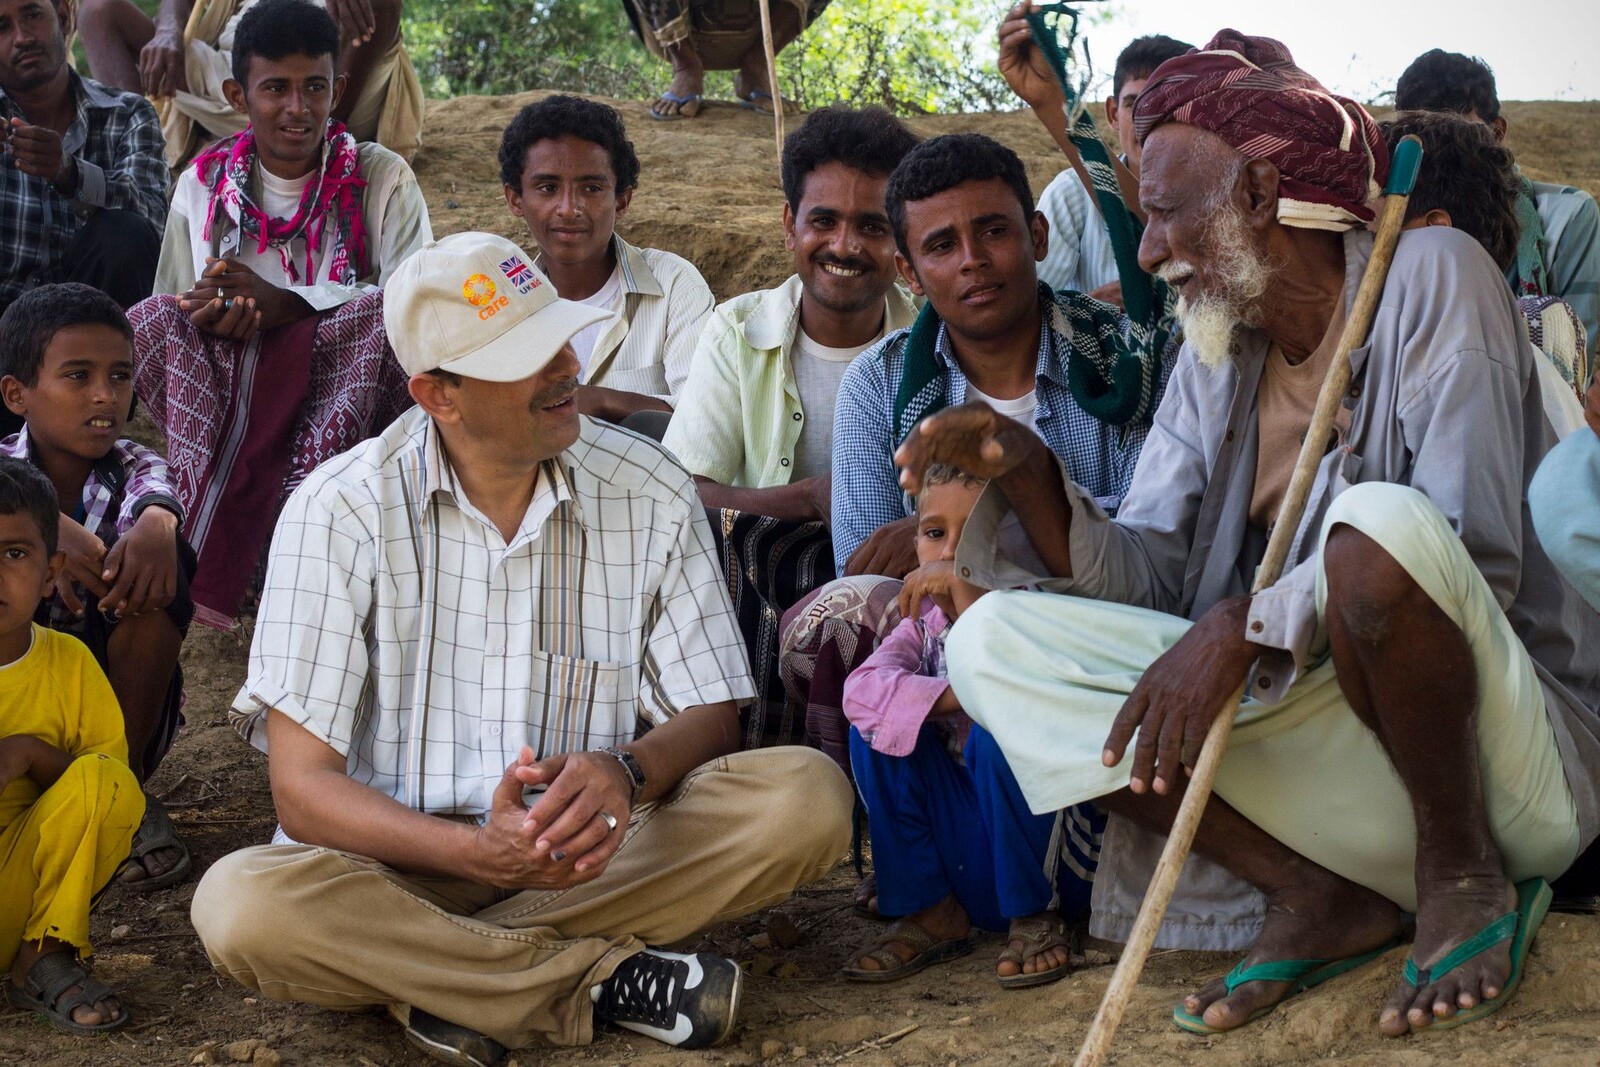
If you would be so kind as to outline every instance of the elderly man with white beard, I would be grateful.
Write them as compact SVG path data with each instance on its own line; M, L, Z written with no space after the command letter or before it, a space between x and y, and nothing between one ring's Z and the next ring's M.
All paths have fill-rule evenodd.
M1353 376L1281 582L1248 595L1327 365L1373 245L1366 224L1388 157L1372 117L1298 69L1281 43L1224 30L1205 48L1159 67L1136 106L1143 158L1141 264L1182 289L1185 344L1121 511L1110 520L1026 428L971 404L925 419L898 452L903 486L914 494L929 463L946 462L991 480L962 537L957 572L994 592L967 609L948 640L950 680L964 708L998 740L1035 812L1093 799L1117 817L1102 849L1093 933L1124 937L1149 872L1151 834L1169 827L1215 710L1248 679L1246 698L1160 945L1249 951L1234 972L1187 997L1172 1013L1179 1027L1206 1034L1241 1026L1293 995L1388 952L1416 915L1411 954L1376 1022L1385 1034L1444 1028L1489 1015L1512 996L1555 878L1596 834L1600 818L1600 619L1555 572L1532 533L1524 489L1554 438L1509 293L1487 253L1463 233L1438 226L1402 236L1366 344L1349 355Z

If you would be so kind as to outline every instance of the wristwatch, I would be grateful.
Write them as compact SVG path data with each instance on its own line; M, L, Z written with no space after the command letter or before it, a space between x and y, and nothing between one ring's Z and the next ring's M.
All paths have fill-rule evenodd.
M615 758L622 766L631 784L630 805L636 805L646 785L646 776L640 764L632 754L619 747L607 746L597 750Z

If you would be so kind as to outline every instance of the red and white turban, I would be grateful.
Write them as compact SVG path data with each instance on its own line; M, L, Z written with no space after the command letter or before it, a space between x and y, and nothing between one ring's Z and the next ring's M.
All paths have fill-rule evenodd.
M1333 94L1298 66L1282 42L1225 28L1204 47L1164 62L1151 76L1135 107L1134 132L1141 144L1152 129L1171 121L1212 131L1247 158L1270 160L1280 171L1278 217L1283 225L1330 230L1345 230L1364 225L1374 217L1372 207L1387 177L1389 157L1385 141L1375 121L1359 103Z

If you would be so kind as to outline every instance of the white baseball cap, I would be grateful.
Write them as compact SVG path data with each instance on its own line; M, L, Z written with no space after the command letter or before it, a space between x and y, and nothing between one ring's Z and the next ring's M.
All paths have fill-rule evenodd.
M437 369L484 381L509 382L529 378L545 367L578 331L608 318L611 312L560 298L548 278L532 266L532 259L515 243L493 234L467 231L429 242L402 262L384 288L385 330L401 366L409 376Z

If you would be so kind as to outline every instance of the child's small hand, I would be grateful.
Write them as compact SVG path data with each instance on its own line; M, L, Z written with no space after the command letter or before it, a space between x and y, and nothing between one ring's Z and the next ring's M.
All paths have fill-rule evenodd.
M59 549L66 554L66 563L57 581L57 591L66 607L75 614L81 614L85 607L74 586L81 585L96 597L104 597L108 587L102 577L106 550L101 540L72 518L63 513L58 524Z
M113 611L118 617L136 615L163 609L171 603L177 592L178 567L176 545L178 520L176 515L161 506L149 506L141 512L133 527L106 554L101 577L111 585L101 600L101 609Z
M948 614L955 613L951 594L954 578L954 563L949 560L934 560L922 564L906 576L899 598L899 605L902 618L912 618L917 616L923 596L932 597L937 605Z

